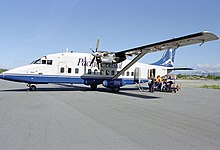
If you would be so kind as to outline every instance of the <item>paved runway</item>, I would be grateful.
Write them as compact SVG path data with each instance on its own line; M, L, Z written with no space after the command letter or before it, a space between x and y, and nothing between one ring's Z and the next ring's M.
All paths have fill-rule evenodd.
M88 88L83 86L77 87L66 87L59 85L41 85L37 92L29 92L24 84L9 82L0 80L0 149L7 150L11 150L15 149L26 150L34 149L39 150L64 150L75 149L79 150L96 149L128 150L155 149L179 150L194 149L205 150L220 149L220 90L215 90L192 88L184 88L176 94L166 93L153 93L143 92L133 89L133 86L122 89L120 93L116 94L112 93L107 89L101 88L97 91L92 91Z

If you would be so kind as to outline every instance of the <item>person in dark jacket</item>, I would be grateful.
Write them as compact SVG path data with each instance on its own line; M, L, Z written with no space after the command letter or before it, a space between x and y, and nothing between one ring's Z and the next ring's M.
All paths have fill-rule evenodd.
M148 82L149 90L149 92L154 92L155 84L155 79L152 77L151 77Z

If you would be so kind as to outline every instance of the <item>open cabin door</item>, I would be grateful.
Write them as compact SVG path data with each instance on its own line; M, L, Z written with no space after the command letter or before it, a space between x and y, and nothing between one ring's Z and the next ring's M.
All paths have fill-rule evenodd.
M153 78L151 77L155 78L156 73L156 69L148 69L148 78Z
M134 71L134 82L135 82L139 84L140 83L141 71L139 67L136 67Z

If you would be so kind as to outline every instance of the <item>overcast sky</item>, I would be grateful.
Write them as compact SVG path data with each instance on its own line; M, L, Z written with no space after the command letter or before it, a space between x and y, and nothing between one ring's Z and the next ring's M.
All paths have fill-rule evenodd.
M220 36L220 0L119 0L0 0L0 16L1 20L0 27L0 68L12 68L27 64L38 58L47 54L61 52L65 52L67 47L71 50L91 53L90 48L95 49L96 41L99 36L100 40L100 50L117 51L152 43L206 30L210 31ZM177 50L175 62L175 67L189 67L214 69L220 72L220 40L209 42L201 46L197 45L182 47ZM149 54L140 60L146 63L151 63L159 59L163 52L158 52Z

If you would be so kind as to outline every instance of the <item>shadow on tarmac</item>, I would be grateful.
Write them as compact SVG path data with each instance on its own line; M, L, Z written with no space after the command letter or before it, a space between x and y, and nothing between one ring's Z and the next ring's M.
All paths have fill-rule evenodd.
M0 90L0 92L52 92L65 91L69 92L68 91L74 92L72 91L84 91L82 92L94 91L89 87L84 87L72 85L73 86L64 85L66 86L61 86L50 88L40 88L42 87L37 88L37 91L29 91L29 89L28 88L20 89L12 89ZM119 92L118 93L114 93L111 89L107 88L104 88L100 87L102 88L98 88L93 92L100 92L111 93L113 94L126 96L138 98L147 99L156 99L161 98L161 97L146 95L149 93L147 92L141 92L136 88L121 88ZM128 91L132 91L132 93L130 92ZM135 94L134 92L135 90Z

